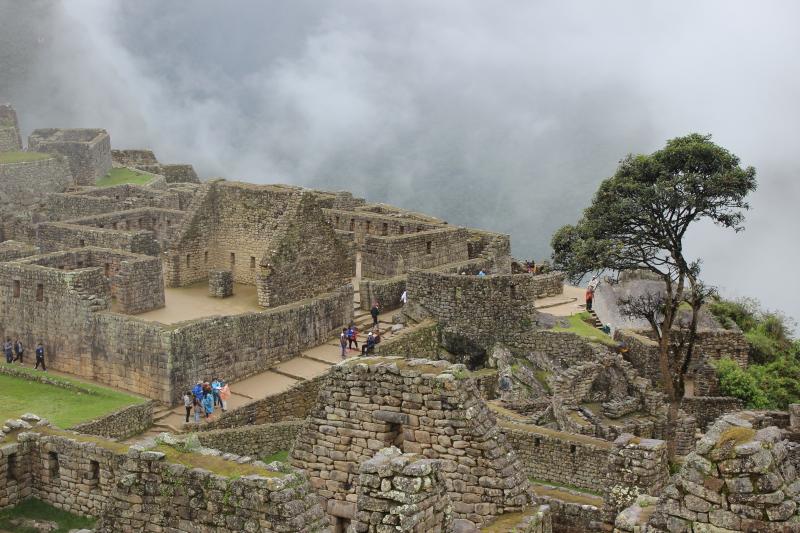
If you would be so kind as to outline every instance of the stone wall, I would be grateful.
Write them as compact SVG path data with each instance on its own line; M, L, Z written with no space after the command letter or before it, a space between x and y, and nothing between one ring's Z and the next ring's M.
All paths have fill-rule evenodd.
M22 143L19 131L19 127L16 113L13 107L7 104L2 104L0 107L0 153L5 152L17 151L22 150Z
M188 164L162 164L161 166L162 174L168 183L201 183L192 165Z
M556 533L607 533L606 514L604 507L581 502L581 494L576 494L578 501L569 501L545 494L537 494L536 499L537 503L548 506L552 520L552 531Z
M13 163L0 163L0 206L7 206L11 211L16 212L36 209L43 196L48 193L61 193L73 182L66 160L58 155L45 159Z
M94 185L96 180L106 175L112 169L110 138L107 132L101 129L36 129L28 138L28 149L32 151L61 154L67 158L70 170L76 185Z
M229 531L325 531L327 525L318 499L309 488L305 477L297 471L270 469L254 465L249 469L254 473L242 477L228 476L170 461L162 451L145 451L99 440L89 441L79 436L49 428L37 428L17 435L17 441L0 447L0 499L7 506L13 505L27 494L65 511L84 516L102 517L95 530L101 533L128 531L158 531L223 533ZM8 468L10 458L15 465L14 474L18 479L10 479ZM226 468L224 459L213 458L215 467ZM178 461L192 463L185 455Z
M328 222L337 230L353 232L357 243L363 244L367 235L376 236L396 236L407 235L441 228L443 224L426 222L413 218L408 218L400 214L384 214L368 211L360 211L336 209L325 209L324 213Z
M452 505L448 494L441 462L413 454L404 454L393 446L379 451L375 456L359 465L357 503L351 527L353 531L361 533L380 533L391 530L419 533L451 531L452 527Z
M496 342L508 341L529 336L535 320L535 283L531 275L490 275L484 277L441 273L429 271L413 271L409 273L407 288L409 313L423 317L429 316L437 320L444 330L458 336L467 338L488 349Z
M141 434L153 425L153 418L154 400L122 408L114 412L74 426L70 429L81 433L115 439L122 440Z
M166 247L175 234L185 214L183 211L178 210L154 208L139 208L112 212L69 220L65 222L74 225L89 226L102 229L107 228L115 230L138 231L149 231L153 233L153 238L158 241L162 248Z
M4 262L29 256L38 254L39 250L38 247L25 243L12 240L7 240L9 241L0 242L0 262Z
M622 434L614 441L609 462L608 480L603 491L605 496L606 506L614 515L630 505L637 499L640 494L659 494L667 484L669 480L669 463L667 453L667 444L664 440L642 439L629 434Z
M731 412L743 410L743 403L740 399L732 397L717 397L705 396L703 397L686 397L682 400L681 409L696 419L698 428L705 430L708 425L713 422L721 416Z
M552 430L537 426L504 421L500 424L507 440L515 450L528 476L542 481L572 486L602 494L607 484L606 476L609 469L609 461L612 444L602 439Z
M159 170L160 164L152 151L145 149L127 149L123 150L117 149L111 149L112 163L117 166L121 166L139 169L158 174L160 174Z
M565 274L562 272L550 272L550 273L534 275L533 277L535 281L534 286L534 293L537 298L551 297L563 294L563 287L565 278Z
M51 221L71 220L99 214L125 210L150 207L177 210L187 209L193 195L192 191L186 190L170 189L165 191L153 189L152 182L145 187L131 184L126 184L102 188L83 188L78 191L48 195L45 210L46 218Z
M397 276L408 272L412 269L427 269L450 263L467 260L468 256L467 242L469 234L464 228L441 228L412 234L389 237L366 235L362 255L362 276L366 278L384 278Z
M190 424L185 427L190 430L207 431L229 428L237 428L252 424L262 425L294 420L304 420L309 413L312 407L316 404L319 391L327 376L321 375L314 378L296 383L285 391L265 398L252 401L237 408L228 410L210 423L197 426Z
M465 367L444 362L378 357L343 362L332 368L291 454L291 463L309 474L312 486L328 501L328 512L337 516L352 516L358 481L356 466L369 459L380 449L394 445L406 453L417 453L442 462L455 517L482 524L501 514L518 511L528 503L528 484L522 466L471 379L460 377Z
M407 276L403 275L379 280L361 279L359 283L360 307L362 310L369 311L373 302L377 301L383 311L394 309L402 305L400 298L402 294L406 289Z
M307 300L261 312L254 312L228 316L220 316L183 322L172 327L168 337L171 353L171 377L173 401L177 402L184 390L199 379L214 376L224 377L228 381L234 382L271 368L279 363L297 356L301 351L322 344L337 334L343 326L352 322L352 285L348 284L336 291L311 300Z
M156 256L160 253L160 245L150 230L128 230L104 228L99 228L62 222L46 222L38 225L36 232L36 243L43 252L52 252L68 248L78 248L86 246L123 250L133 253Z
M438 324L433 321L425 321L419 324L404 328L395 335L384 339L376 346L375 355L386 356L395 356L407 358L420 358L436 360L445 358L439 342Z
M234 454L262 459L281 451L287 451L291 449L295 439L304 423L300 420L289 420L280 422L197 432L198 439L203 446Z

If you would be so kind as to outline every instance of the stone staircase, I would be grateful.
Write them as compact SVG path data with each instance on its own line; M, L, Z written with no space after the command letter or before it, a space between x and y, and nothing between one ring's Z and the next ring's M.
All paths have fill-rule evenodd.
M587 311L590 316L590 317L589 321L592 326L599 330L602 330L603 325L599 318L598 317L594 309Z

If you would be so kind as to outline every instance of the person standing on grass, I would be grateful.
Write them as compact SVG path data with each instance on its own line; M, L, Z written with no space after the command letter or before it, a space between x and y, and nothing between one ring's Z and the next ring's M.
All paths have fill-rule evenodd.
M219 395L221 403L221 408L224 413L227 409L227 405L231 394L230 388L227 382L226 382L223 377L222 382L222 386L220 390Z
M380 310L379 302L375 301L374 301L370 311L373 321L373 327L379 326L378 325L378 318Z
M192 409L194 405L194 397L191 391L186 391L183 396L184 405L186 412L185 419L185 423L188 423Z
M341 355L342 359L346 359L346 354L348 343L347 332L347 328L343 328L340 337Z
M39 342L36 347L35 352L35 357L36 361L34 369L38 369L39 365L42 364L42 370L45 371L47 370L45 364L45 357L44 350L43 346L41 342Z
M24 347L19 338L18 337L14 345L15 356L14 360L20 362L18 363L23 364Z
M14 359L13 354L13 346L10 338L7 338L3 345L4 352L7 363L12 363Z

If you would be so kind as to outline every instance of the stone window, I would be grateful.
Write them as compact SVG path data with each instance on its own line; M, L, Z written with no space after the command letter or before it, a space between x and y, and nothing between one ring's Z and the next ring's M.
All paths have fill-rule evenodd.
M100 467L98 461L90 460L90 468L87 474L86 479L90 481L99 481Z
M120 196L119 195L115 195L115 199L118 200L120 199Z
M388 236L388 223L383 223L382 230L382 235L386 236L387 234Z
M118 223L117 222L113 222L112 225L112 227L115 231L118 227Z
M511 299L516 299L517 297L516 289L515 285L511 285L510 288L510 295Z
M402 235L405 233L405 227L401 225L399 228L399 234Z
M106 278L110 277L110 264L108 263L104 263L104 273Z
M389 437L387 442L387 446L395 446L402 451L403 450L404 436L404 429L402 424L398 423L390 423L388 429Z
M100 224L97 226L101 229L103 229L104 228L104 224Z
M80 269L84 267L84 262L82 260L78 260L77 263L77 268Z
M7 458L7 481L18 481L17 460L17 454L12 452Z
M355 219L351 219L350 222L350 231L355 231Z
M204 264L208 264L208 250L204 251Z
M50 479L58 479L60 474L60 469L58 453L54 452L48 452L48 470Z
M371 228L371 224L370 221L366 221L365 225L366 223L365 233L369 233Z
M341 217L337 216L335 218L335 224L338 228L340 222L340 218Z
M431 241L427 241L426 244L426 252L427 254L431 254L432 252L432 243Z
M13 297L15 298L19 298L20 296L21 289L19 280L13 280Z
M168 228L171 224L171 220L170 219L166 219L166 225Z
M539 447L541 444L541 439L538 437L537 436L534 440L534 447Z
M577 448L575 444L571 444L570 447L570 453L573 455L575 455L577 451Z
M41 302L43 301L44 292L43 289L43 284L37 284L36 289L36 301Z
M80 247L85 247L86 243L85 245L85 241L84 239L80 239L79 243Z
M235 265L236 261L235 253L231 252L230 255L230 262L232 268Z
M345 533L348 531L351 521L349 518L341 517L335 517L334 530L333 528L334 533Z
M138 219L138 224L140 228L144 228L145 226L143 217Z
M185 257L186 262L186 266L187 268L191 266L190 264L191 262L191 256L190 254L186 254L186 259Z
M417 226L416 231L417 232L421 232L422 230L423 229L419 226Z
M255 256L251 256L250 259L250 267L251 269L255 269L256 265L256 260Z

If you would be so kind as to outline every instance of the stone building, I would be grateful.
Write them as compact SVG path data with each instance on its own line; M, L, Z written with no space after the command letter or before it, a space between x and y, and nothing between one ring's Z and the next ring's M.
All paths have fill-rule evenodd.
M96 180L106 175L112 169L110 136L104 129L50 129L35 129L28 139L28 150L63 155L67 159L74 181L75 185L94 185Z
M19 127L16 113L13 107L7 104L2 104L0 107L0 153L5 152L9 152L22 150L22 143L19 131Z

